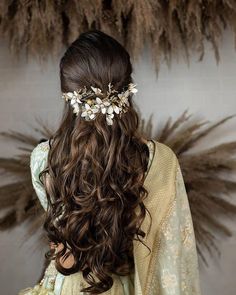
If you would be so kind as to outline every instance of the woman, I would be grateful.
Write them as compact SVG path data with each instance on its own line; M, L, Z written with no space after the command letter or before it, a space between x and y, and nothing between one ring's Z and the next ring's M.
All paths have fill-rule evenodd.
M44 227L50 242L51 250L47 253L50 263L41 282L34 287L22 290L19 294L48 294L65 295L90 294L141 295L200 294L198 265L195 239L188 201L179 163L173 151L167 146L152 139L146 139L138 132L139 118L133 103L133 95L138 91L131 78L132 68L129 55L122 45L111 37L100 31L94 30L82 34L69 47L60 61L60 76L62 96L65 101L65 107L61 124L50 140L37 145L31 155L31 164L32 182L40 201L46 212Z

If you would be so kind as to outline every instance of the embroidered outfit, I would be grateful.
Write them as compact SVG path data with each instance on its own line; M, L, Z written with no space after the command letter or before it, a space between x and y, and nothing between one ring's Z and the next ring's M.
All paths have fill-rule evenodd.
M133 241L134 251L135 273L128 276L122 276L112 275L114 283L111 289L101 294L118 295L201 295L199 279L198 260L192 221L188 200L183 178L177 157L171 149L166 145L154 140L149 140L147 144L149 149L149 162L144 185L149 192L148 196L144 201L145 205L148 209L152 217L152 224L149 234L144 238L144 242L152 251L150 254L147 248L138 241ZM33 288L28 288L20 291L19 295L84 295L87 293L78 291L83 287L89 286L83 278L81 272L65 276L58 272L55 268L54 261L51 262L45 272L41 285L37 285ZM47 163L47 154L49 150L49 146L48 141L37 145L31 155L31 164L32 182L43 208L47 209L47 201L44 189L38 178L39 172L45 168ZM150 223L150 216L147 214L141 228L146 234Z

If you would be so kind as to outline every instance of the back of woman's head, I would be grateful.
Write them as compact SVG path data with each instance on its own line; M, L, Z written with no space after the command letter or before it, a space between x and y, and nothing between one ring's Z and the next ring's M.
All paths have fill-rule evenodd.
M121 88L131 82L132 66L130 62L130 58L128 52L115 39L100 31L89 31L80 35L78 39L73 42L67 50L61 60L60 65L61 88L63 92L70 91L85 86L90 87L91 85L99 88L105 91L110 81L117 90L121 90Z
M66 101L61 124L50 140L50 148L48 156L48 167L41 173L40 178L46 171L49 175L49 181L44 181L49 205L44 226L51 241L55 243L63 243L64 249L50 258L56 258L56 267L65 276L82 270L84 278L91 287L82 290L94 294L98 294L110 289L113 283L112 274L123 275L128 275L134 270L133 247L133 240L146 236L140 227L147 210L143 202L147 192L143 184L148 162L148 148L138 130L139 124L139 118L132 101L132 93L128 95L129 106L127 112L114 116L112 125L107 124L104 113L99 112L94 120L85 120L81 115L81 111L76 115L71 104ZM121 44L111 37L100 31L94 30L82 34L69 46L61 60L60 67L61 91L65 93L92 86L101 89L101 93L107 93L109 82L117 93L127 90L128 84L132 82L132 67L128 53ZM67 249L74 256L75 264L70 268L64 268L60 261Z

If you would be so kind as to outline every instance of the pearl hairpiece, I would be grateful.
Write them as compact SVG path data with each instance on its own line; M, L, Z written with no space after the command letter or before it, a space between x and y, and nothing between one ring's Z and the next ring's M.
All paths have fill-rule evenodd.
M135 84L131 83L128 84L128 89L119 93L111 88L113 87L110 82L107 87L109 88L105 96L100 89L91 86L91 90L87 90L86 86L80 90L76 90L72 92L62 93L62 98L69 102L73 108L73 112L78 116L78 115L81 110L81 116L86 120L94 120L99 112L106 115L106 121L108 125L112 125L113 121L114 113L118 114L125 113L130 104L129 103L128 98L131 93L135 94L138 91Z

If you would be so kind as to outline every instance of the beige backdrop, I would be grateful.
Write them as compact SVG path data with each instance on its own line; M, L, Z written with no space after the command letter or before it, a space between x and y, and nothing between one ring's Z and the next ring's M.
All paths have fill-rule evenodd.
M134 65L134 78L139 91L136 97L136 101L143 114L143 118L147 118L153 112L153 120L158 129L158 122L163 122L170 115L176 118L187 108L197 116L214 121L236 112L236 53L233 46L233 37L228 31L222 40L220 64L217 68L211 48L208 48L203 62L197 63L197 57L193 55L189 69L182 60L173 62L172 69L168 70L166 66L162 64L159 76L157 81L147 50L143 54L139 62ZM2 132L10 129L19 131L32 132L30 125L34 120L35 116L41 117L50 124L56 126L62 106L62 100L60 96L58 74L58 60L50 62L43 69L34 61L27 62L23 59L18 63L13 62L5 44L0 44L0 128ZM8 295L15 295L18 290L34 284L41 271L45 249L38 249L34 237L22 245L24 238L25 230L22 226L9 232L0 233L0 257L1 261L0 276L1 294ZM209 269L204 268L201 263L201 280L203 295L235 295L236 283L235 277L236 267L236 234L232 238L218 242L223 254L219 261L211 262ZM236 118L211 134L208 141L201 144L201 148L223 141L236 139L235 126L236 128ZM0 156L12 156L17 150L10 143L0 140Z

